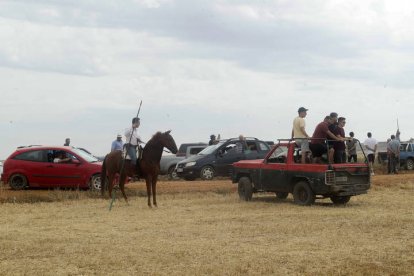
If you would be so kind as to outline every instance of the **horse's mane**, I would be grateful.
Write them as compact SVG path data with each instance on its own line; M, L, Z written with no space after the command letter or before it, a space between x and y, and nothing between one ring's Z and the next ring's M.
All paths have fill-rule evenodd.
M147 143L147 145L150 145L158 141L161 137L163 133L159 131L155 133L152 137Z

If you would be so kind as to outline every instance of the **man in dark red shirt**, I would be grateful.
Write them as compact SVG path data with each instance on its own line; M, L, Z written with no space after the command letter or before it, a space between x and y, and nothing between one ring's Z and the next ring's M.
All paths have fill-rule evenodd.
M335 136L329 129L329 125L334 122L334 118L329 118L328 122L324 121L318 124L315 129L314 133L313 133L311 142L309 146L312 153L314 159L314 163L321 163L321 157L324 153L328 153L328 159L329 163L333 163L334 149L330 147L328 151L326 141L327 137L333 140L340 141L345 141L346 139Z

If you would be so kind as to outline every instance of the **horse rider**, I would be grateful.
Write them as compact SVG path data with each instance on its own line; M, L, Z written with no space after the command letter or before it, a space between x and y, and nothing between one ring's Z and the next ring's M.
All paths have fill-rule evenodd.
M135 116L132 120L132 125L131 127L126 129L125 131L126 143L125 145L127 152L131 159L131 163L132 165L136 165L138 172L139 167L137 164L137 149L139 149L139 143L143 143L137 133L137 130L140 125L140 118L136 117Z

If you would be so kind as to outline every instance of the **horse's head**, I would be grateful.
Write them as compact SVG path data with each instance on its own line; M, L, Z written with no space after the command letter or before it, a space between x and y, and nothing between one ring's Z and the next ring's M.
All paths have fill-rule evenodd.
M167 148L169 150L174 154L176 154L178 151L175 141L171 135L171 133L170 135L171 130L169 130L163 133L162 134L163 140L162 138L163 144L163 146Z

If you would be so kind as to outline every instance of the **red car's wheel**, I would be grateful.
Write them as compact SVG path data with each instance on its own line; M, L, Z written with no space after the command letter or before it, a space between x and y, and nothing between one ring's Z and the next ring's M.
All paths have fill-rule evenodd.
M10 187L14 190L20 190L26 188L28 184L27 178L24 175L20 174L16 174L12 175L9 181L9 183Z

